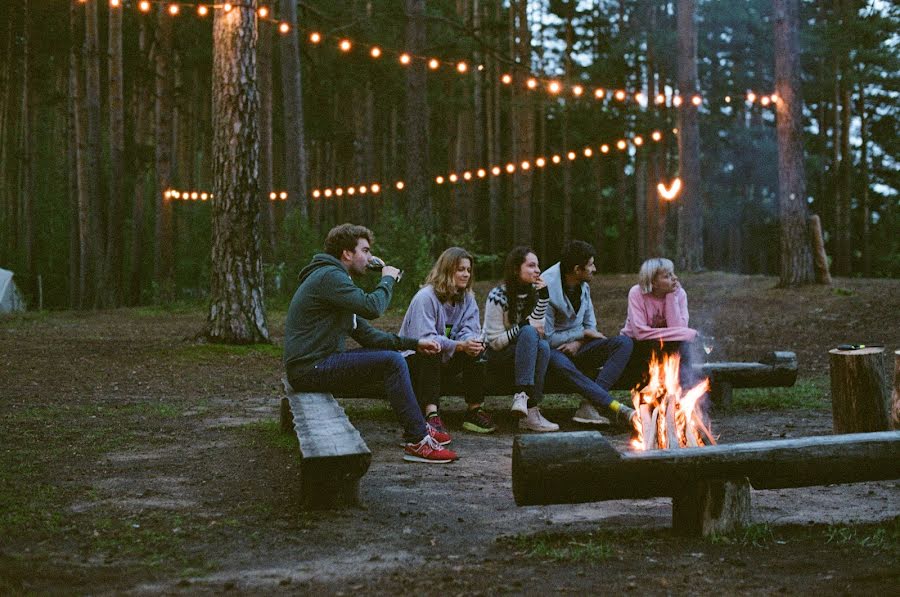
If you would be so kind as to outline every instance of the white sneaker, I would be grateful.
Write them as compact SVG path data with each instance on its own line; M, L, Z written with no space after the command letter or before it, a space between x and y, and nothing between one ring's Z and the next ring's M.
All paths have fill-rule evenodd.
M527 412L527 416L519 421L519 429L528 430L539 432L551 432L559 430L559 425L551 422L544 418L538 407L530 407Z
M515 416L526 417L529 413L529 409L527 405L528 399L528 395L524 392L518 392L513 397L512 405L510 410Z
M581 406L577 409L572 418L573 421L578 423L594 425L610 425L610 421L605 417L601 416L593 405L588 401L582 401Z

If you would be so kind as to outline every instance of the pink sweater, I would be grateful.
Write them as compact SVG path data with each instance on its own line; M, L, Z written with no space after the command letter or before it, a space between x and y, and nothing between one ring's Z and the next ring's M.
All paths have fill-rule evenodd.
M629 290L628 299L627 318L621 334L636 340L690 341L696 337L697 331L687 326L689 318L686 292L681 288L661 299L654 297L651 293L643 294L638 284Z

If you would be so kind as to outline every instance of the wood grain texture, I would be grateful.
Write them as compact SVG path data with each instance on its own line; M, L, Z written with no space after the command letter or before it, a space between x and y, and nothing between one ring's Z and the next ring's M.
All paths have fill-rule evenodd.
M857 433L889 430L889 389L884 358L884 348L874 347L847 351L835 349L829 351L832 402L833 428L835 433Z

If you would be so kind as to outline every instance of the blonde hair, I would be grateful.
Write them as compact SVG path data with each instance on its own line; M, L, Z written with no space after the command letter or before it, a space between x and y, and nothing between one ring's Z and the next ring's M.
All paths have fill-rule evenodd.
M674 273L674 265L671 260L664 258L652 258L645 261L641 266L639 272L639 285L642 293L645 294L652 292L652 282L656 275L660 272Z
M444 303L459 298L466 293L472 293L471 289L474 279L474 260L471 254L461 247L450 247L440 255L426 278L425 285L431 285L440 302ZM465 289L462 294L455 285L454 278L461 259L469 259L472 272Z

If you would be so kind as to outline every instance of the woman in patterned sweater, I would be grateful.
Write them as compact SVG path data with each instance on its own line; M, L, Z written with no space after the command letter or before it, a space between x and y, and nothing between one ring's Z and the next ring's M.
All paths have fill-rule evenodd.
M527 247L521 246L513 249L506 258L504 269L504 283L490 291L486 302L484 329L487 351L488 372L494 375L513 375L515 387L511 411L522 418L518 424L521 429L545 432L558 430L559 426L545 419L540 412L538 406L543 396L544 379L550 358L550 345L543 338L544 318L549 301L549 293L544 282L535 252Z

